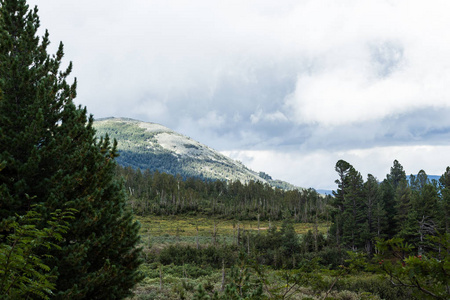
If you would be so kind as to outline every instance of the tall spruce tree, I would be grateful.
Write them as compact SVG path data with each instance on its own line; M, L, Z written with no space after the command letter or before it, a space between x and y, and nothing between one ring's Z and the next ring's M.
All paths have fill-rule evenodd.
M343 213L343 225L342 240L350 249L355 250L364 246L364 240L363 236L365 233L363 229L363 226L366 219L365 213L366 209L364 204L364 193L363 186L364 182L360 173L351 165L346 179L348 184L344 199L344 205L345 209Z
M343 214L346 208L344 202L345 197L348 192L348 176L350 171L353 167L347 162L343 160L339 160L335 166L335 170L338 174L339 178L335 182L338 186L337 190L333 192L334 199L331 204L334 208L331 212L333 221L330 227L330 236L335 238L335 241L338 247L342 244L343 225L344 221Z
M396 222L396 227L400 231L404 229L405 225L408 220L408 215L411 210L411 191L407 181L405 180L400 181L396 191L395 197L396 203L395 207L396 211L394 218Z
M374 238L378 236L378 226L381 232L381 227L384 222L383 218L385 214L382 205L380 205L380 195L378 181L373 175L369 174L367 180L364 184L364 204L366 220L362 228L362 237L365 242L365 248L369 256L371 256L373 252L374 248Z
M445 173L441 176L439 180L440 186L440 191L442 199L441 203L441 212L443 216L442 221L442 227L446 233L450 233L450 167L447 167Z
M406 174L404 170L402 165L397 161L399 160L394 160L393 165L390 170L390 174L387 174L387 179L391 184L395 190L401 182L401 181L406 180Z
M54 294L56 299L117 299L129 295L131 288L142 278L137 271L140 261L140 251L137 247L139 225L132 220L132 215L125 205L126 198L122 182L114 178L116 143L111 144L108 138L96 139L92 116L88 117L85 108L75 106L73 100L76 95L76 81L70 85L66 81L72 70L71 64L64 70L60 70L64 46L60 44L55 55L48 55L49 35L47 30L41 39L37 34L39 23L37 7L30 10L25 0L0 0L0 161L6 166L0 174L0 188L3 198L0 203L0 217L7 219L17 213L22 215L38 202L44 223L50 218L52 212L58 209L74 208L78 211L69 226L67 233L59 244L62 250L51 253L53 259L44 262L51 267L57 276Z
M396 207L398 201L396 201L397 189L401 186L400 188L403 188L403 181L406 181L406 174L404 170L402 165L396 160L394 160L393 165L390 169L390 173L386 175L386 179L382 182L380 187L382 192L382 199L384 203L388 224L387 230L386 232L389 237L393 237L398 231L398 222L396 222L396 216L397 212Z

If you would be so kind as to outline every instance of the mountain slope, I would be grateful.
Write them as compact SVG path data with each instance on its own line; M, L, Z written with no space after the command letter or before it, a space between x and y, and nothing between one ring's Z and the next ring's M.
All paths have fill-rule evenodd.
M152 171L156 170L174 175L179 174L183 177L197 177L215 180L238 180L244 183L252 180L270 184L272 186L284 189L293 189L297 187L279 180L274 180L265 173L258 173L249 169L241 163L234 160L202 144L159 124L143 122L127 118L107 118L95 120L94 125L99 136L103 136L107 133L111 139L115 138L118 142L118 148L120 155L117 159L119 164Z

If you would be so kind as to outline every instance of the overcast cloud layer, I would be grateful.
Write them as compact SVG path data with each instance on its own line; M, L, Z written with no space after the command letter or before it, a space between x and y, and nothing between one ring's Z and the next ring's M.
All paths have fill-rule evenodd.
M335 162L344 158L365 176L370 173L383 180L394 159L398 159L408 173L416 173L422 168L429 174L441 175L450 163L450 17L450 2L446 1L250 1L90 0L33 0L31 4L38 4L42 27L48 29L54 47L62 40L66 50L66 60L74 62L74 74L79 81L77 102L86 106L95 117L122 116L163 124L243 162L257 171L265 171L274 177L305 187L335 189Z

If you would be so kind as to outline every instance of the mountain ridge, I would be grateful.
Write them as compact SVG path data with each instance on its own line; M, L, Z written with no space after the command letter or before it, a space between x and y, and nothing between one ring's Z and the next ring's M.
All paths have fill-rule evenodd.
M256 172L250 169L240 162L232 159L221 153L203 144L160 124L149 122L145 122L129 118L122 118L109 117L94 120L94 127L97 131L97 135L102 136L108 134L111 139L115 138L118 142L118 150L120 155L116 160L122 166L129 166L135 169L139 169L163 172L184 177L197 177L211 180L240 181L245 184L251 180L269 184L271 186L287 190L292 189L303 189L281 180L274 180L264 172Z

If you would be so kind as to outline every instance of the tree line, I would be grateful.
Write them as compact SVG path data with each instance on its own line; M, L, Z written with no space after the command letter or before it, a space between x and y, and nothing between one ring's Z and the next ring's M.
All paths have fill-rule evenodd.
M398 238L416 246L418 254L426 252L429 247L426 237L442 234L449 232L450 199L450 170L449 166L439 180L429 180L425 170L420 170L418 174L407 177L402 165L396 160L384 180L379 183L373 175L369 174L364 182L362 175L348 162L341 160L336 163L335 169L338 175L337 184L337 190L333 192L334 197L331 203L332 224L330 230L330 236L338 247L343 247L353 250L359 249L364 250L370 255L374 254L376 240Z
M286 217L280 229L273 227L264 233L244 231L238 236L235 244L215 244L204 248L192 245L176 244L165 248L153 256L148 257L150 264L162 264L168 268L173 265L187 267L192 274L206 272L206 268L196 269L197 265L207 266L217 270L226 266L232 270L240 266L241 270L251 270L254 279L240 278L236 286L230 285L238 295L235 299L244 299L251 294L254 299L266 299L268 295L275 297L278 291L295 291L301 286L313 287L314 292L328 294L333 290L363 291L387 299L448 299L450 292L450 267L449 263L450 245L450 235L448 226L450 194L450 168L437 180L430 180L423 169L416 175L407 176L399 162L395 160L389 174L380 182L370 174L363 180L361 174L348 162L341 160L336 163L337 187L328 203L331 225L327 235L322 235L315 230L299 237ZM266 282L270 270L279 270L286 275L283 288L277 287L275 293ZM211 298L229 297L227 290L222 288L222 292L209 291ZM199 286L197 294L207 295L206 286ZM243 290L244 285L248 287L247 294ZM278 295L282 300L288 294Z
M145 215L152 214L156 215L201 214L226 218L234 218L244 220L255 220L259 218L263 220L273 220L292 219L298 222L313 222L317 219L322 220L328 220L327 204L331 197L318 194L314 189L292 190L287 191L272 187L268 184L257 181L250 181L246 183L235 181L206 180L201 178L191 177L184 179L179 175L175 176L165 173L155 172L118 166L116 170L118 176L124 178L126 190L129 194L129 202L134 212L139 215Z
M449 166L438 180L430 180L424 170L420 170L418 174L407 177L402 165L396 160L384 180L379 182L370 173L365 182L360 173L348 162L341 160L336 163L335 169L338 174L337 186L331 206L332 224L329 231L328 242L336 248L350 250L349 254L354 253L365 253L369 261L363 264L367 269L380 272L386 276L393 286L407 288L423 299L448 299L450 292L450 237L449 226L450 204L450 168Z

